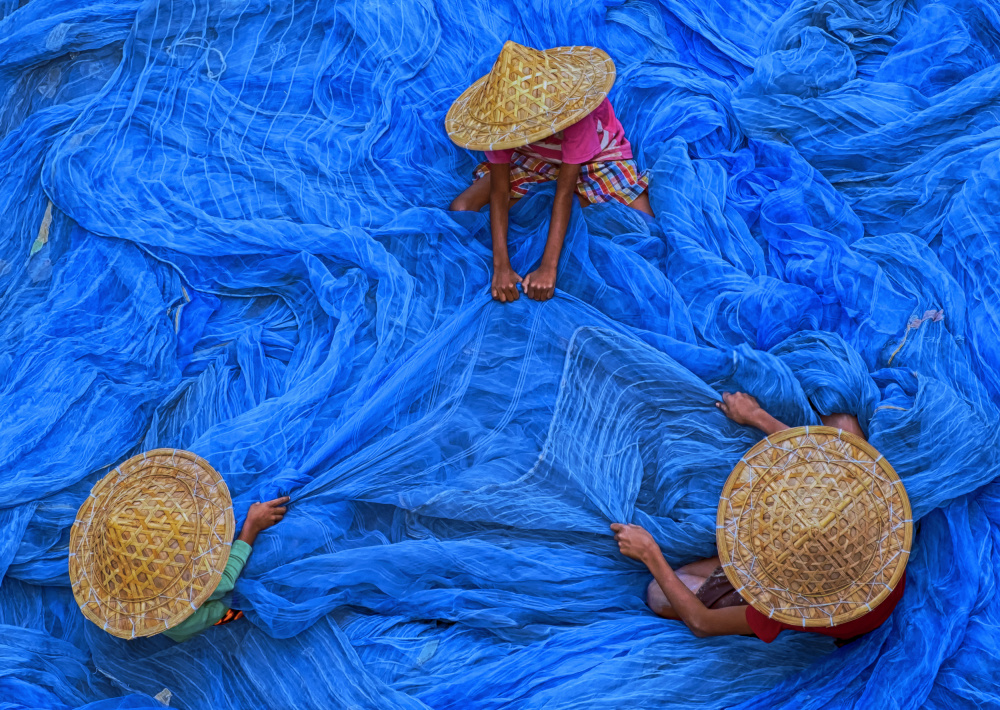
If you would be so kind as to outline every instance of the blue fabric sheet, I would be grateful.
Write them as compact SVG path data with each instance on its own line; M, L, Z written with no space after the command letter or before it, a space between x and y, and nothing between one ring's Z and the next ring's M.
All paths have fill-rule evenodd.
M103 0L0 0L0 527L0 709L133 708L427 708L980 708L1000 706L1000 245L1000 4L983 0L487 0ZM647 526L675 565L713 554L717 496L733 464L760 434L727 421L713 403L731 389L748 390L788 425L818 423L817 413L853 412L907 485L918 524L905 597L884 627L841 649L819 635L784 633L770 646L750 637L696 639L682 625L653 617L642 603L648 573L618 553L607 524L625 520ZM619 68L611 98L651 182L652 222L620 204L573 208L554 301L497 304L488 297L491 257L487 215L445 211L480 157L453 146L443 131L443 115L459 92L488 68L506 39L538 47L588 43L606 48ZM253 501L290 492L290 514L260 538L236 591L247 618L177 646L163 638L119 641L81 617L69 588L68 530L91 485L118 462L154 446L193 449L223 473L240 516ZM522 276L541 258L553 192L539 187L511 210L511 252Z

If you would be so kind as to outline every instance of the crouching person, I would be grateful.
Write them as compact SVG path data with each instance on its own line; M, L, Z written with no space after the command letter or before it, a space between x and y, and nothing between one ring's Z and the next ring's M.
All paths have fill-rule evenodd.
M71 531L69 569L74 596L84 616L112 635L128 639L161 634L179 643L214 625L242 618L242 612L231 607L233 587L248 559L258 533L280 521L286 511L287 497L252 505L240 533L234 541L235 523L231 498L223 479L206 461L187 451L159 448L131 458L98 482L80 509Z
M763 410L754 398L744 393L726 394L717 407L736 423L761 430L767 437L748 451L736 465L722 491L717 514L717 555L674 570L649 532L636 524L611 524L621 553L645 564L653 576L647 590L647 604L655 615L685 623L695 636L753 635L770 644L783 630L818 633L835 638L839 646L879 627L891 616L905 589L905 571L912 540L912 516L904 485L885 458L866 441L856 418L848 414L820 415L824 425L790 428Z

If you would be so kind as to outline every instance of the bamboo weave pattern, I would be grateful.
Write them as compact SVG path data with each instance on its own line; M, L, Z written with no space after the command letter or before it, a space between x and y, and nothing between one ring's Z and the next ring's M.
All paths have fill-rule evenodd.
M845 623L865 614L886 598L902 576L908 558L912 535L911 510L903 484L887 461L863 439L831 427L801 427L777 433L755 445L736 466L724 488L718 509L717 536L719 555L728 578L747 601L762 613L788 624L825 627Z
M70 577L77 602L86 617L117 637L130 638L153 635L180 623L206 600L218 585L229 554L235 523L229 492L220 475L206 461L189 452L159 448L131 458L99 481L80 509L71 531L70 550Z
M490 73L473 83L451 106L446 117L446 131L456 144L474 150L499 150L523 146L552 135L579 121L593 111L607 95L615 79L615 64L604 51L594 47L561 47L540 51L507 41Z

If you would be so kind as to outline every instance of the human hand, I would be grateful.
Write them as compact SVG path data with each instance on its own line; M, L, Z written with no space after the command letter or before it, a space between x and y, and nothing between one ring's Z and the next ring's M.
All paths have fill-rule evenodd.
M522 283L522 279L508 264L503 267L495 267L492 282L491 291L493 299L503 302L512 302L518 300L519 296L517 284Z
M287 495L270 501L254 503L249 509L239 539L252 546L258 533L274 525L282 519L287 510L285 506L290 499Z
M661 553L659 547L649 532L640 526L632 524L613 523L610 527L615 533L615 539L619 545L620 552L624 555L648 565L651 560Z
M527 275L523 280L522 287L526 295L530 298L537 301L545 301L551 299L554 295L554 289L556 281L556 270L552 268L541 267Z
M746 393L740 392L733 393L723 392L723 402L716 402L716 406L730 419L739 424L749 426L759 426L762 415L766 414L755 398Z

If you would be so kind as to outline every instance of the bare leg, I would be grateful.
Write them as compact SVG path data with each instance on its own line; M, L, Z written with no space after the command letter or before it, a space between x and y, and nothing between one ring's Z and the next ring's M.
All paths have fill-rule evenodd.
M655 217L649 201L648 191L644 191L641 195L634 200L629 206L647 214L652 217Z
M720 560L718 556L687 564L675 571L677 576L694 594L698 591L707 579L721 564ZM647 588L647 604L654 613L664 618L676 620L680 618L674 611L662 590L654 579L650 583Z
M452 211L478 211L490 202L491 181L489 173L483 177L474 181L470 187L466 188L451 204L449 208Z
M687 574L693 576L706 578L712 574L717 568L721 566L721 559L717 556L693 562L678 568L676 574Z
M835 413L828 415L821 415L820 418L823 425L841 429L856 435L862 438L865 438L857 418L853 415L841 413Z

